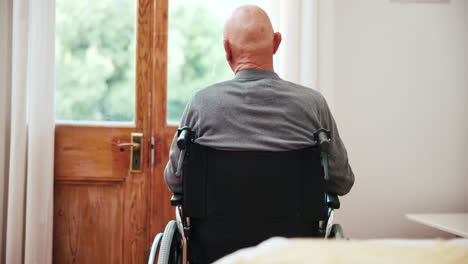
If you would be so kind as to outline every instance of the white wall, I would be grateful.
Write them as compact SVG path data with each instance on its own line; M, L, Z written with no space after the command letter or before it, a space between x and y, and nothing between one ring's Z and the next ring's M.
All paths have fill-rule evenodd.
M342 198L343 207L337 213L347 235L353 238L404 237L418 238L440 236L446 238L447 234L411 222L403 216L408 213L468 212L468 0L451 0L449 4L408 3L404 4L383 0L334 0L333 15L333 110L343 139L348 149L350 160L356 176L356 183L350 194Z

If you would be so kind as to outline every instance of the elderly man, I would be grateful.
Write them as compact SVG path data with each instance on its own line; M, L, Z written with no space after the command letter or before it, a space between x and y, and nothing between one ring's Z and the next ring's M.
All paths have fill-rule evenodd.
M247 5L239 7L226 22L224 30L224 47L227 61L235 74L235 79L211 85L195 92L185 110L180 125L191 127L196 133L196 142L202 145L218 149L238 151L242 150L281 151L304 148L315 144L312 134L321 127L330 130L332 139L329 150L329 173L330 179L327 184L327 192L343 195L349 192L354 182L354 176L348 161L346 150L340 137L334 120L326 102L321 94L309 88L283 80L273 70L273 56L278 49L282 39L280 33L274 33L269 17L260 7ZM170 152L170 159L165 170L165 181L172 192L181 192L181 179L174 176L179 156L179 151L174 139Z

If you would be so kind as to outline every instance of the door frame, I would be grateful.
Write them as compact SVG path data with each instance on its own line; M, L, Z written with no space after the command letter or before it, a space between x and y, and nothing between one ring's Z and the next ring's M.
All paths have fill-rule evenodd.
M178 126L167 124L167 64L168 60L167 56L168 34L168 0L154 0L155 6L154 11L153 48L153 67L152 71L153 81L153 94L151 102L152 126L151 136L153 141L152 147L154 150L154 154L151 158L152 162L151 167L152 172L149 195L150 218L149 223L150 229L149 246L156 234L164 231L167 222L175 218L175 210L170 204L170 198L172 194L166 185L164 178L164 170L168 160L168 155L171 143Z

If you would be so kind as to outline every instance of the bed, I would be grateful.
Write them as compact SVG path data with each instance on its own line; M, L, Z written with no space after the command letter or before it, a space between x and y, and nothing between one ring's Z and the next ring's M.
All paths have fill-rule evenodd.
M327 241L315 239L289 239L276 237L268 240L254 247L239 250L215 262L217 264L236 264L249 263L253 264L298 263L316 263L325 264L358 263L362 264L373 263L383 264L392 263L422 263L426 264L439 263L468 264L468 239L438 240L398 240L394 239L384 240L344 240L340 241L330 240Z

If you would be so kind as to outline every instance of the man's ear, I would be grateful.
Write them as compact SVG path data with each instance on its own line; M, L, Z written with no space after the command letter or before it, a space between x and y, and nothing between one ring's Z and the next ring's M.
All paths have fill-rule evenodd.
M273 42L274 40L273 47L273 54L277 54L276 53L281 43L282 39L281 33L277 32L275 34L274 32L274 37Z
M232 62L232 53L230 45L228 40L224 40L224 48L226 56L226 60L230 63Z

